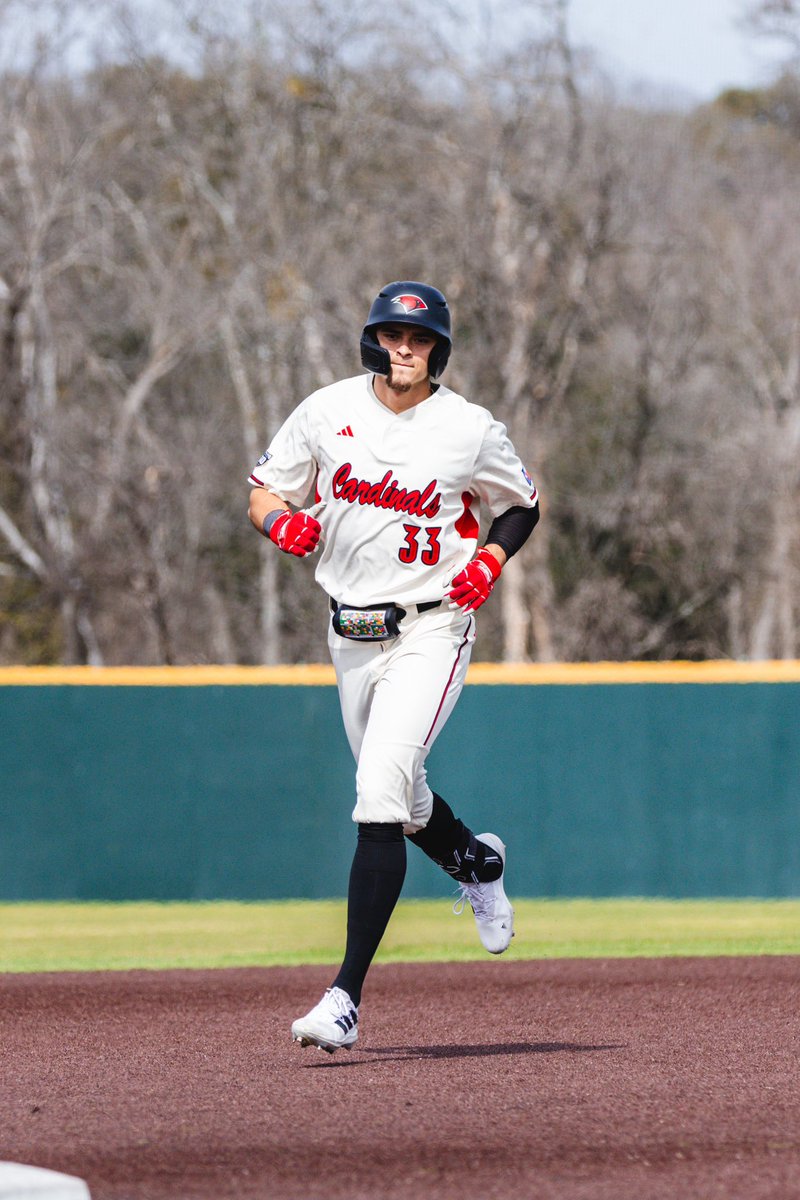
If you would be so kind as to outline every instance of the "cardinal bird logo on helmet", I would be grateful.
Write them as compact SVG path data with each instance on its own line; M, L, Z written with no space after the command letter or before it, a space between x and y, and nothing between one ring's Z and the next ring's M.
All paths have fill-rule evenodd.
M401 305L407 313L417 310L427 310L428 306L421 297L413 294L404 294L392 298L391 303Z

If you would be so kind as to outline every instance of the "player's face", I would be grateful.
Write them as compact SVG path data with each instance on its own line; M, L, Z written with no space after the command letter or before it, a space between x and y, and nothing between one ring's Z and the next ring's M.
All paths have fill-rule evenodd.
M436 337L422 328L408 325L390 324L379 327L376 334L379 345L389 351L391 363L390 373L387 379L387 384L393 391L405 393L427 381L429 372L428 363L432 351L436 343Z

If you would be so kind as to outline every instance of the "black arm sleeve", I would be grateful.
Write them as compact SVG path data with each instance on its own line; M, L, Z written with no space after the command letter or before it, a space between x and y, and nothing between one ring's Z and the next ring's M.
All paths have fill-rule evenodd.
M507 558L511 558L526 542L538 521L540 514L538 502L533 508L514 506L493 521L486 536L486 544L492 543L498 545L505 551Z

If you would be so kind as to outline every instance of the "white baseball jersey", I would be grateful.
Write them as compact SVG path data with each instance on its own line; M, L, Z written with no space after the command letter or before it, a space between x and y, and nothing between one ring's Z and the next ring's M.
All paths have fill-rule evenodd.
M317 582L334 599L362 607L380 603L416 604L442 599L454 575L473 557L477 546L481 505L495 518L514 506L535 507L537 492L503 427L484 409L442 385L426 400L398 415L377 400L370 375L362 375L322 388L305 399L284 423L249 477L253 485L262 486L296 507L305 503L313 485L324 539L316 567Z

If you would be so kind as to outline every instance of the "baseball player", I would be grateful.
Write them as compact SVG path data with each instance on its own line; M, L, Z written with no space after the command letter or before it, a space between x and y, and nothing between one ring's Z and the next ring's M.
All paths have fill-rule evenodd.
M356 1043L362 986L401 891L406 869L406 839L416 845L461 885L457 912L470 902L483 946L493 955L506 951L513 935L513 911L504 890L505 846L496 833L474 834L427 783L425 763L462 690L475 634L475 613L489 597L507 559L523 545L538 520L537 491L502 426L491 414L438 382L452 350L450 314L445 296L427 284L402 280L384 286L372 304L361 338L361 359L367 373L316 390L289 416L252 472L249 515L254 527L283 552L299 557L317 554L316 578L330 600L329 645L346 733L357 764L354 818L359 831L349 881L345 955L338 973L318 1004L291 1026L294 1040L331 1052ZM480 511L484 505L492 519L485 545L478 549Z

